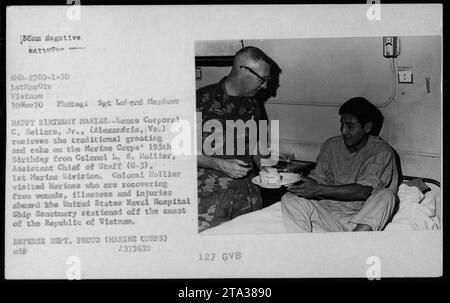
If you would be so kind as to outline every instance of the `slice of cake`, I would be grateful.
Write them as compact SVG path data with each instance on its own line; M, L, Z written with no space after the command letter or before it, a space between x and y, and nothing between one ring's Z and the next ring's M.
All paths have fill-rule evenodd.
M280 182L280 176L278 173L277 169L272 167L263 167L260 172L259 175L261 184L279 184Z

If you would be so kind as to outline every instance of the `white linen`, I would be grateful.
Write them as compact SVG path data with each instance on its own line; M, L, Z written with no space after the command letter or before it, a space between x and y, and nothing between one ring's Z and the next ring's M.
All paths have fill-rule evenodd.
M201 233L201 235L216 234L260 234L283 233L285 232L281 208L281 202L277 202L265 208L238 217L232 220L215 227L208 229Z
M423 195L417 187L400 184L398 195L400 200L399 209L392 220L383 231L414 230L427 230L440 229L440 190L435 191L431 191ZM281 206L281 202L277 202L261 210L240 216L232 220L215 227L208 229L201 233L203 235L224 234L263 234L284 233L286 232L284 227Z
M436 198L441 196L434 192L429 192L425 195L421 193L417 187L413 186L407 186L406 184L402 184L399 188L398 194L400 201L399 210L395 215L391 223L386 226L385 231L402 230L429 230L440 229L440 219L436 212Z

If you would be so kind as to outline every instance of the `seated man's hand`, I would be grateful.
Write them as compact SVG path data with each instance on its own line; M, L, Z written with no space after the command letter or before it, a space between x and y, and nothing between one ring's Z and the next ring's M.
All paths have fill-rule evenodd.
M300 182L302 183L292 185L287 188L288 190L289 191L299 196L310 199L317 198L319 194L319 184L313 179L301 176L300 177Z
M235 159L217 159L219 160L217 164L218 164L219 170L223 172L230 177L235 178L241 178L247 175L248 173L252 168L252 166L245 162L241 160Z

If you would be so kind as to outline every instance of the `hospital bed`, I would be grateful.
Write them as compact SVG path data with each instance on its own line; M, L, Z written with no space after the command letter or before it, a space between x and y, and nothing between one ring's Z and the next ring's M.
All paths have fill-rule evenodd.
M441 215L442 211L440 183L436 180L429 178L424 178L412 176L404 176L398 192L399 202L392 218L382 231L398 231L402 230L406 231L417 230L436 230L441 229ZM221 225L209 229L200 234L206 235L221 234L264 234L285 233L280 200L258 211L255 211L238 217Z

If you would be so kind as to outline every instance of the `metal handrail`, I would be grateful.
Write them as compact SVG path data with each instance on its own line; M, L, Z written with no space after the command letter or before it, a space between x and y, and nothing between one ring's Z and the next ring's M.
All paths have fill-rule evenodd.
M424 182L426 183L430 183L435 185L439 187L440 187L440 182L434 179L430 178L425 178L413 176L403 176L403 180L409 180L420 179Z

